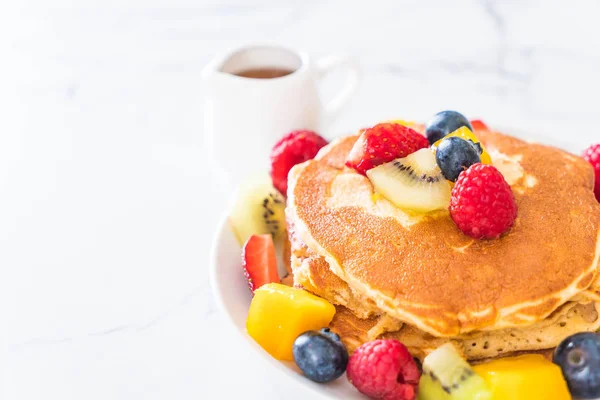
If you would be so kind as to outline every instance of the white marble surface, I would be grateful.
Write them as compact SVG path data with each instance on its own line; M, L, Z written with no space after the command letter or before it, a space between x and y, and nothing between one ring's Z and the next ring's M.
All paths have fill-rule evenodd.
M600 141L597 127L600 60L600 7L596 1L389 1L202 0L3 2L0 10L0 400L59 399L134 399L301 398L252 365L252 355L228 330L213 301L207 277L209 244L227 193L213 178L203 155L201 68L220 50L253 41L270 41L304 49L317 56L340 51L357 57L364 71L363 85L343 115L326 134L333 136L388 117L423 119L442 109L453 108L495 124L524 128L555 137L575 137L582 143ZM323 88L330 94L338 82L333 78Z

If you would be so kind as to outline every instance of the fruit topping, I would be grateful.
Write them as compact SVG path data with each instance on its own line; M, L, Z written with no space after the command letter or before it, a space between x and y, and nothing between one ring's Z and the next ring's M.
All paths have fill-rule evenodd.
M595 186L594 190L596 198L600 203L600 144L596 144L591 146L585 150L583 154L583 158L587 161L591 163L594 169L595 177Z
M471 125L475 131L482 130L489 130L489 128L482 120L476 119L477 120L472 120L470 121Z
M250 306L246 323L246 328L249 335L270 354L276 359L292 361L293 357L292 349L296 338L305 331L316 330L329 325L335 313L335 307L327 301L301 289L290 287L277 283L269 283L256 290Z
M302 334L294 341L293 350L294 361L306 377L316 382L323 383L335 380L341 376L346 370L348 362L349 356L345 347L341 342L340 337L326 328L324 328L319 331L309 331Z
M478 150L472 142L458 137L447 137L441 140L436 152L436 161L446 179L453 182L457 181L458 175L472 165L481 162Z
M412 129L395 123L380 123L364 131L354 145L346 161L347 166L353 168L360 173L364 175L369 170L377 166L391 161L397 158L405 157L414 152L420 149L428 147L428 143L424 136Z
M455 348L451 343L443 345L425 357L423 364L423 374L419 383L419 400L485 400L492 399L492 394L489 388L485 382L458 353Z
M412 121L399 119L395 119L395 120L384 121L398 124L412 129L417 130L420 125L416 122Z
M555 350L553 360L561 369L563 375L567 382L571 395L574 397L582 399L594 399L600 397L600 337L598 333L590 332L585 332L572 335L563 340Z
M397 340L376 340L364 344L357 349L350 358L347 370L348 380L362 393L372 398L377 399L410 400L415 399L420 375L419 369L406 347Z
M436 114L426 125L426 136L430 144L433 144L442 138L463 126L469 128L472 132L473 129L467 118L463 115L455 111L443 111Z
M367 171L367 175L374 187L375 191L381 194L399 208L420 212L426 212L443 209L447 209L450 202L451 187L449 182L444 177L436 162L434 154L428 147L417 151L404 158L400 158Z
M562 376L560 368L539 354L528 354L522 356L502 358L474 366L473 370L482 377L492 391L494 400L525 400L540 399L567 400L571 399L567 385Z
M517 215L517 205L512 190L500 172L494 166L482 164L475 164L460 174L452 192L449 209L451 217L461 231L467 235L477 239L492 239L497 238L513 226Z
M321 148L328 144L326 140L314 132L306 130L299 130L290 132L279 140L274 146L271 152L271 167L270 174L273 182L273 186L279 190L282 194L287 195L287 184L288 174L292 167L305 161L313 159Z
M281 237L286 228L285 219L285 199L272 185L269 179L266 177L250 180L240 185L234 198L234 201L230 210L229 221L233 231L240 245L243 245L251 235L258 234L265 234L270 233L275 240Z
M279 278L274 245L271 234L263 234L261 235L252 235L243 247L242 256L242 264L248 283L250 290L254 293L256 289L268 283L279 282Z
M447 135L433 144L432 148L436 149L443 140L452 137L458 137L466 140L475 145L477 151L483 164L492 164L491 158L489 154L483 146L478 139L469 128L463 126L455 131Z

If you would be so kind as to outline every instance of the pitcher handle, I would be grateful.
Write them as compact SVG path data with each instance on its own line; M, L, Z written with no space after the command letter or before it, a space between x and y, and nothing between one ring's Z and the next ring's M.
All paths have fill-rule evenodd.
M337 55L329 55L318 60L316 63L317 78L321 79L326 75L338 68L347 70L347 77L344 85L338 93L325 105L324 122L324 127L329 127L335 120L339 116L340 112L354 93L358 86L360 79L360 69L357 63L351 58L347 56Z

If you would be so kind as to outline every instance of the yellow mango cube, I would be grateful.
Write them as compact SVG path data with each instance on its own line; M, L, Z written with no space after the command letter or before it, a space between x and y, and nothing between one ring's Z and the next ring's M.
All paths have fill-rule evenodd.
M303 290L276 283L271 283L262 286L254 292L254 296L251 303L246 323L246 329L249 335L270 354L278 360L293 360L292 348L295 340L299 335L309 330L317 330L328 326L335 313L335 307L327 301Z
M480 143L479 139L478 139L470 129L464 126L462 126L453 132L445 136L441 139L434 143L432 147L437 150L437 147L442 140L449 137L458 137L463 139L472 141L474 143ZM493 164L490 156L482 144L482 152L480 155L481 162L484 164Z
M401 119L395 119L391 120L385 121L388 122L394 123L409 127L416 125L416 122L412 121L405 120Z
M571 398L566 382L563 377L560 367L537 354L529 354L520 356L499 359L472 367L474 371L484 379L492 391L494 400L532 400L537 399L570 400Z

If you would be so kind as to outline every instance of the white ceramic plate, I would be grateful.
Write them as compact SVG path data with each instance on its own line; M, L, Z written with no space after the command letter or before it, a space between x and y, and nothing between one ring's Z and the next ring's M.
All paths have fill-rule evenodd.
M214 237L212 246L210 272L213 289L218 303L230 322L231 326L257 355L257 368L261 365L275 370L283 384L290 390L305 394L306 398L317 399L343 398L348 400L365 398L350 384L344 376L334 382L326 384L317 384L303 377L299 371L292 362L282 362L274 359L255 342L246 332L245 325L247 314L251 300L251 296L241 266L241 248L230 228L226 216L222 220ZM538 135L526 134L511 129L503 129L502 131L531 141L553 145L578 154L587 144L573 142L569 143L561 142Z

